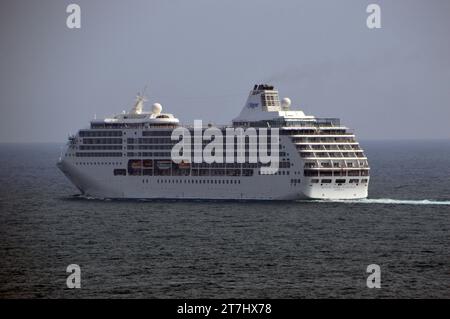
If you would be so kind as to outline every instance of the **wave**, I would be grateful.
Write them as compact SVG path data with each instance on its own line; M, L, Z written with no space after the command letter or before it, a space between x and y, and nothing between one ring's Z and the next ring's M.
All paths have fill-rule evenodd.
M97 201L109 201L112 199L107 198L93 197L88 195L82 194L75 194L69 197L72 199L88 200Z
M407 200L397 199L382 198L378 199L370 199L348 200L313 200L313 202L332 202L339 203L362 204L374 204L395 205L450 205L450 201L445 201L427 200L429 199L421 200ZM304 200L301 202L311 202L311 200Z

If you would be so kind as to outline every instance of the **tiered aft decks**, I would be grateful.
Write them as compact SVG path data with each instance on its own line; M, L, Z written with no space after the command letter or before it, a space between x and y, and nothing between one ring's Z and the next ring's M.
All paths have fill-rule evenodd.
M349 183L368 183L369 169L368 160L356 139L354 134L345 127L340 125L339 119L314 119L303 121L288 121L283 129L283 133L290 136L304 163L304 176L311 179L311 183L332 183L332 176L337 184Z
M286 147L290 154L290 160L295 163L294 174L302 176L303 194L309 198L335 199L366 198L369 180L369 169L368 160L352 132L346 127L341 125L339 119L331 118L318 118L306 115L301 110L292 110L290 106L291 102L289 98L279 99L278 92L272 85L255 85L249 96L246 104L239 115L233 122L235 126L254 127L262 127L279 128L281 141L290 141L294 147L290 148Z

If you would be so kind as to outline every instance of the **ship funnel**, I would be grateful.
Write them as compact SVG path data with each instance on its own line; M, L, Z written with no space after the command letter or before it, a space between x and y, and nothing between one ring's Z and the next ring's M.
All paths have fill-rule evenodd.
M239 116L235 119L236 121L243 120L247 120L260 118L264 118L267 116L267 112L276 112L281 111L281 105L279 97L278 90L274 88L274 86L266 84L255 84L253 88L250 92L245 105L242 110Z
M249 96L247 100L246 107L255 110L266 112L281 111L281 105L278 92L272 85L262 84L256 84L250 92Z

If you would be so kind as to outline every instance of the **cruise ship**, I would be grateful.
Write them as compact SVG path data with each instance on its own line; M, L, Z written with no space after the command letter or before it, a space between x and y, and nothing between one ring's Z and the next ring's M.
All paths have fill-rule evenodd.
M84 196L106 199L202 199L225 200L289 200L312 199L335 200L367 198L370 171L368 160L351 130L341 124L338 118L317 118L292 107L289 98L280 99L278 91L272 85L256 84L250 92L247 100L240 113L230 125L218 126L217 130L225 135L227 129L240 128L244 131L252 128L257 132L277 130L277 150L270 150L278 156L277 168L268 172L261 171L267 164L250 161L249 151L250 139L244 136L245 157L243 161L231 163L226 161L189 160L175 161L172 152L179 139L174 138L174 131L181 128L194 136L194 126L182 126L173 114L163 112L161 104L155 102L149 112L144 110L145 97L139 94L131 110L109 118L92 120L88 128L79 130L77 134L70 136L66 147L57 164L59 168ZM202 133L213 126L208 123L199 129ZM200 151L208 146L205 140L200 140Z

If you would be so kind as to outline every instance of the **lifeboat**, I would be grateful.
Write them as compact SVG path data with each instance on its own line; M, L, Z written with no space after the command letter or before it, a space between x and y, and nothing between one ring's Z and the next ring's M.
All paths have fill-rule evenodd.
M130 162L132 170L133 169L138 169L142 168L142 161L140 160L131 160Z
M153 166L153 160L148 159L144 159L146 160L143 160L143 167L146 168L152 168Z
M171 162L172 164L171 160L161 160L157 162L157 165L158 169L164 170L167 169L171 168Z
M182 169L189 169L191 165L190 162L185 161L181 161L178 165L179 168Z

